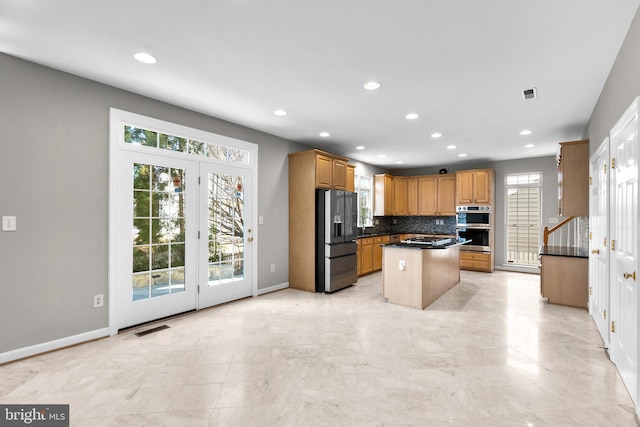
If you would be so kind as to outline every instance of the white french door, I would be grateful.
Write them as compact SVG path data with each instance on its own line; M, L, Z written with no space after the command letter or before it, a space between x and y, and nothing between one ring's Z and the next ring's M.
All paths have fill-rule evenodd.
M121 329L181 313L257 294L255 279L256 265L254 251L256 234L254 229L256 196L254 191L257 168L257 145L118 110L111 109L109 249L109 327L112 335Z
M590 289L589 302L589 311L594 320L606 347L609 345L609 294L610 290L609 283L609 246L607 241L609 218L609 182L608 178L609 160L609 138L606 138L590 159L590 171L591 183L590 187L589 222L590 237L589 244L590 253L589 260L589 285Z
M197 300L197 211L198 199L197 162L157 155L123 150L120 154L120 190L118 228L119 246L117 303L118 307L118 329L195 309Z
M636 100L623 116L611 133L611 157L615 164L612 168L611 181L611 260L610 264L611 308L611 316L612 328L610 336L610 354L634 402L637 402L638 372L638 309L639 305L637 273L638 257L638 160L638 113Z
M200 211L199 270L199 308L223 303L252 295L252 273L251 269L254 243L254 232L252 222L252 170L200 163Z

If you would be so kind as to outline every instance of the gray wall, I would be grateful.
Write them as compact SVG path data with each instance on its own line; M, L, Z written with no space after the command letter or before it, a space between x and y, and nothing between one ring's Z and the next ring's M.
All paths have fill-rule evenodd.
M0 232L0 353L106 327L108 308L92 309L92 295L103 293L107 298L107 268L109 108L113 107L259 144L258 216L264 216L264 225L259 225L258 272L258 287L262 289L288 282L288 174L287 153L304 150L309 147L226 122L5 55L0 53L0 215L17 215L17 232ZM276 273L270 273L270 264L276 264Z
M601 94L592 114L587 131L590 142L590 148L591 154L595 151L621 116L631 103L635 97L640 96L640 8L636 13L624 42L620 50Z
M495 215L495 261L496 267L501 268L506 265L505 246L506 233L505 216L506 212L505 197L505 175L513 173L542 172L543 176L543 224L550 227L554 225L549 223L549 218L558 218L558 180L555 156L546 156L533 158L481 163L467 162L463 164L451 165L445 165L449 173L453 173L458 170L490 168L495 170L495 186L496 192ZM410 175L437 174L441 166L429 168L416 168L391 171L395 175Z

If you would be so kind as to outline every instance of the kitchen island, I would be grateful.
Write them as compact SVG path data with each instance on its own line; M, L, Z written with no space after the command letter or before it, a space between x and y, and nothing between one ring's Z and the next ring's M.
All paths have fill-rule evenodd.
M383 297L392 303L422 309L427 307L460 281L459 254L459 247L470 241L466 240L461 241L446 239L450 241L440 244L428 244L408 241L383 245Z

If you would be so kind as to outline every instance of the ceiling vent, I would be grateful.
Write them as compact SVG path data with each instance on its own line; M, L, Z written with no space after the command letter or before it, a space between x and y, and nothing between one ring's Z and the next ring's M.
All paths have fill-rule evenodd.
M523 99L526 100L536 98L536 88L530 88L532 89L527 89L523 91Z

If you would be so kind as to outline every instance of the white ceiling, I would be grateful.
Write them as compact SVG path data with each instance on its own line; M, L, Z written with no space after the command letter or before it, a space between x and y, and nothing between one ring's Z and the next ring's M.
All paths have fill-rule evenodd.
M583 138L589 118L639 4L640 0L233 0L120 0L98 1L76 0L0 0L0 51L15 56L259 130L372 164L392 168L449 165L462 161L501 160L554 154L558 142ZM139 64L132 55L139 51L147 51L159 59L155 65ZM524 101L522 90L537 87L538 98ZM372 79L383 85L376 91L366 91L362 85ZM404 118L411 111L420 115L415 121ZM272 113L279 108L289 113L281 118ZM518 135L523 128L534 131L530 136ZM429 138L434 131L444 134L440 139ZM323 130L332 134L327 139L318 136ZM454 151L444 148L451 144L458 146Z

